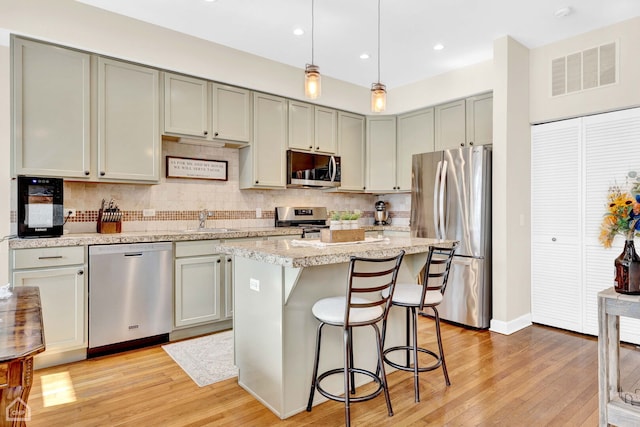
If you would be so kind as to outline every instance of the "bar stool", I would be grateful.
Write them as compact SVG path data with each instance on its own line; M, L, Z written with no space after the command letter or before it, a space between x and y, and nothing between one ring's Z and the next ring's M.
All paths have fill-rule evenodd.
M384 391L389 416L393 415L384 368L381 332L376 323L385 321L389 310L399 269L405 252L402 250L396 257L372 258L351 257L348 271L346 296L327 297L318 301L312 306L312 313L320 323L317 329L314 366L307 411L311 411L315 389L326 398L345 403L345 424L350 427L350 402L359 402L372 399ZM344 364L342 368L331 369L318 375L322 330L325 325L341 327L343 334L343 346ZM375 330L377 359L376 372L354 367L353 342L353 327L371 326ZM330 394L322 386L320 381L333 374L344 374L344 395ZM375 391L361 396L349 396L356 393L355 380L355 373L370 377L378 386Z
M434 370L441 366L444 374L446 385L450 386L450 382L446 366L442 343L440 327L440 319L437 307L442 301L447 284L451 265L454 254L459 242L455 242L451 247L444 247L430 246L422 276L421 284L413 284L398 283L392 297L392 305L406 308L406 345L391 347L383 350L383 358L386 363L399 370L413 372L414 380L415 402L420 402L419 387L419 373ZM427 317L426 308L432 309L434 316L438 348L438 352L417 346L417 313ZM404 364L392 362L387 355L398 351L406 351L406 359ZM426 353L435 359L433 364L426 366L419 366L418 359L418 353ZM382 334L384 343L386 332L386 319L384 320Z

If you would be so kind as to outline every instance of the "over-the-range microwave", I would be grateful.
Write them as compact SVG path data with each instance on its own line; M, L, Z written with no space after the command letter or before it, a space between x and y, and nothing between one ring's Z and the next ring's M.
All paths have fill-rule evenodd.
M287 150L287 187L294 188L327 188L340 186L341 168L340 157L331 155Z

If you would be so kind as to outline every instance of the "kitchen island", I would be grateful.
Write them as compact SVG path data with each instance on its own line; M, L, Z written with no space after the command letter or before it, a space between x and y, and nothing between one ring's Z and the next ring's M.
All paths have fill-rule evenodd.
M419 238L387 237L378 239L368 238L365 242L334 245L312 245L312 241L290 240L246 242L227 242L217 247L218 252L234 255L234 331L235 361L239 371L238 383L282 419L305 410L310 389L317 322L311 312L312 305L321 298L346 294L349 256L376 257L396 256L401 249L406 252L398 278L399 282L414 282L425 261L430 245L451 243L443 240ZM319 371L342 366L342 336L339 328L326 328L323 332L323 342ZM375 371L376 358L373 332L368 328L354 331L355 365ZM404 318L402 310L390 310L386 346L399 345L404 335ZM329 391L338 393L343 389L342 376L337 375L326 379L322 385ZM314 405L326 400L317 392Z

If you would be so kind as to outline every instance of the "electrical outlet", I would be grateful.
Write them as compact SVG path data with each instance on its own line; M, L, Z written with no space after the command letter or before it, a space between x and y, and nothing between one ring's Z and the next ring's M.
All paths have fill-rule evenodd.
M262 209L260 208L256 208L256 218L262 218Z
M76 209L70 208L65 208L64 212L66 217L75 217L76 215Z
M250 278L249 287L252 290L260 292L260 281L257 279Z
M152 217L156 215L156 213L155 209L143 209L143 217Z

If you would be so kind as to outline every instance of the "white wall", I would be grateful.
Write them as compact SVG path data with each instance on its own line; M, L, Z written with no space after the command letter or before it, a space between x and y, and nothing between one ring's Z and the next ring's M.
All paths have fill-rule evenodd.
M530 116L530 123L539 123L632 107L640 106L640 17L574 37L530 51L530 91L531 95ZM551 60L560 57L611 42L619 41L619 79L617 84L562 96L551 97L551 87L550 83L551 73Z

